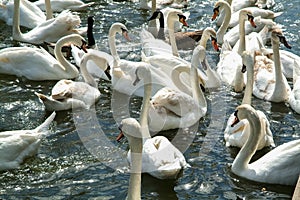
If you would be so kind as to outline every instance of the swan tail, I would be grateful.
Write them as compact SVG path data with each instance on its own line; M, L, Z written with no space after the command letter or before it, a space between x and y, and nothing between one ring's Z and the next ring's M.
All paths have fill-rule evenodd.
M65 24L66 24L70 27L74 29L75 28L79 26L81 22L80 17L77 15L72 14L70 10L65 10L61 12L56 18L57 21L62 23Z
M53 112L42 124L35 129L36 133L43 134L41 135L46 135L48 132L49 127L52 122L54 119L56 115L56 112Z
M275 18L283 14L283 12L278 12L274 13L274 18Z

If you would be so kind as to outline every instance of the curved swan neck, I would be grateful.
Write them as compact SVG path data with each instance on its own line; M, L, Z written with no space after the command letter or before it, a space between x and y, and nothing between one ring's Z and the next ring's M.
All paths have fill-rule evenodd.
M167 23L169 34L170 43L172 48L172 52L174 56L179 57L178 49L177 46L175 38L174 29L174 22L175 24L173 17L171 17L169 16L173 14L171 13L170 12L167 18Z
M184 72L188 74L190 74L190 68L188 66L184 65L179 65L181 66L175 66L172 71L171 74L171 78L176 87L181 91L189 95L192 95L191 88L182 82L180 78L180 74Z
M85 82L93 87L97 88L97 83L90 73L88 72L87 68L87 64L88 60L93 60L96 64L96 61L94 61L98 58L96 57L95 56L90 54L86 54L85 58L84 58L82 63L80 65L80 70L85 81ZM96 65L98 66L101 68L103 68L99 66L100 65ZM105 69L102 70L105 71Z
M109 42L109 46L111 54L113 57L115 61L119 61L120 59L117 52L116 47L115 37L116 35L117 30L116 30L115 26L112 26L109 31L109 36L108 40Z
M283 81L282 70L280 59L279 44L280 43L274 42L273 38L271 41L272 42L273 54L274 59L275 73L275 81L276 79L275 85L274 92L276 92L278 87L279 87L280 83L281 85Z
M223 3L221 4L224 11L223 10L224 14L224 18L222 23L220 27L217 32L218 37L217 38L218 42L222 44L223 43L223 39L226 31L228 28L231 18L231 10L230 6L227 2L223 1L225 2L221 2Z
M53 18L53 12L51 6L50 0L45 0L46 15L46 20L48 20Z
M71 41L70 40L69 38L61 38L56 44L54 49L54 53L55 57L61 65L65 68L65 72L71 74L75 73L78 74L78 71L76 67L70 63L69 62L63 55L61 50L62 50L63 45Z
M232 167L233 171L238 172L236 171L240 172L248 168L248 165L252 157L255 153L257 149L258 143L259 140L262 135L261 128L261 123L259 119L259 117L256 112L252 112L251 114L247 114L247 119L249 122L250 130L250 134L246 142L236 157L232 165Z

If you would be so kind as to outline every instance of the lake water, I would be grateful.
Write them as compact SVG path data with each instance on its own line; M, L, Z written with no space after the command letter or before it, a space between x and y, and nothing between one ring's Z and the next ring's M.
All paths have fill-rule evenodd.
M52 134L43 141L37 155L26 160L19 169L0 172L0 199L125 199L127 190L129 176L126 155L128 148L127 140L123 140L119 143L115 141L118 132L118 121L126 116L139 117L142 97L131 97L112 91L110 83L106 81L100 81L99 88L102 94L100 100L91 111L68 111L58 112L51 129ZM241 102L243 94L234 93L230 87L224 86L216 90L207 90L206 95L209 107L207 115L200 120L198 124L186 131L178 130L169 131L175 138L171 141L182 150L191 167L184 170L179 178L175 180L157 180L145 174L142 177L142 199L158 199L163 200L192 199L290 199L295 188L276 185L260 184L242 179L232 174L229 169L239 149L225 147L223 132L226 124L227 118ZM14 76L0 75L0 131L20 129L32 129L42 123L51 113L47 111L35 95L34 91L49 94L56 81L31 81ZM129 43L119 37L117 46L120 56L129 60L140 60L140 53L141 47L138 34L142 26L150 15L149 11L140 10L137 3L126 1L114 1L97 1L88 11L79 13L84 26L88 15L95 15L95 36L99 49L108 52L107 36L110 25L114 22L126 23L131 39ZM300 116L283 103L272 103L253 98L253 106L263 111L269 119L276 145L300 138ZM292 47L290 51L299 55L299 28L300 22L299 17L300 1L283 0L278 2L272 10L284 13L275 20L284 27L284 32ZM194 0L186 10L190 11L189 30L200 29L215 25L210 19L212 15L212 9L215 1L206 1ZM25 45L11 40L11 28L0 21L0 48ZM211 66L215 66L218 59L218 53L209 50L208 55ZM191 53L184 53L185 58L190 59ZM270 149L264 149L257 154L262 154Z

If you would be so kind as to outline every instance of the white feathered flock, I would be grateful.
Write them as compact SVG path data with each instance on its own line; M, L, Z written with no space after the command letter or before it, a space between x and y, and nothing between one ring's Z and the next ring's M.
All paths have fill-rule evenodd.
M141 171L160 179L174 179L178 177L181 170L189 166L182 153L166 138L162 136L153 137L149 134L165 130L190 127L206 114L208 109L204 89L227 85L235 92L244 92L244 98L237 110L229 116L224 133L226 147L235 146L241 148L231 167L232 173L250 180L265 183L289 185L295 185L300 171L300 140L295 140L275 147L273 136L266 112L257 110L251 106L251 97L273 102L285 102L295 112L300 114L300 57L288 51L290 46L282 28L273 19L282 15L268 9L276 4L271 0L226 0L215 1L211 14L215 29L210 27L200 28L199 31L187 33L181 32L181 26L187 26L187 15L179 9L188 7L189 2L185 0L140 0L141 9L152 9L153 16L145 23L150 24L140 30L141 46L141 62L122 59L118 53L115 36L119 34L129 41L129 31L123 23L115 22L108 31L109 54L96 47L92 29L94 20L90 17L88 27L80 27L81 18L71 11L80 11L91 8L95 3L84 3L78 0L41 0L33 2L26 0L11 0L0 4L0 19L12 26L12 39L19 42L33 44L29 47L8 47L0 50L0 73L19 76L31 80L57 80L50 94L35 93L48 111L57 111L81 108L92 109L99 99L100 94L96 80L105 79L111 82L112 89L128 95L137 95L143 97L143 102L139 122L132 118L121 120L119 141L123 134L127 137L130 148L128 159L132 169L138 169L138 173L131 173L127 199L141 199ZM47 135L49 125L54 120L55 112L45 122L34 130L13 130L0 133L0 170L7 170L19 167L26 157L34 155L37 151L42 139ZM219 51L219 60L216 66L209 64L206 54L208 40L212 43L214 50ZM249 163L255 151L268 146L275 148L254 163ZM186 43L185 49L192 50L192 60L181 59L179 48ZM76 65L61 52L64 47L71 52ZM54 50L49 54L50 44L54 44ZM20 26L28 28L26 32L21 32ZM288 85L288 79L292 79L293 86ZM85 82L77 80L81 75Z

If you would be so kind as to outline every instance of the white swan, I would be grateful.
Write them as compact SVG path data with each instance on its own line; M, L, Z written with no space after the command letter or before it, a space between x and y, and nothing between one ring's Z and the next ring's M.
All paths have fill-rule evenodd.
M80 34L80 32L75 28L80 25L81 22L79 16L73 14L69 11L64 11L55 18L50 19L39 25L26 33L21 33L19 25L20 25L20 0L14 0L14 4L13 27L13 39L19 41L34 44L42 44L45 42L56 42L62 37L71 34L76 33Z
M263 9L256 7L247 7L248 10L252 12L253 17L255 17L259 16L264 19L273 19L281 15L283 13L281 12L276 13L270 10ZM232 13L230 22L229 23L229 28L235 27L239 22L239 14L240 10L233 13Z
M217 31L217 35L216 37L219 44L223 44L223 42L224 36L227 30L231 17L231 9L229 3L223 0L220 0L216 2L214 7L213 12L212 20L215 20L219 15L218 20L221 19L221 24ZM220 12L221 12L220 17L219 14ZM222 13L223 15L222 17L221 15Z
M289 86L287 81L282 72L282 66L281 68L279 49L280 42L284 43L287 48L291 48L287 42L285 38L282 33L282 30L278 28L274 28L271 32L271 37L272 45L274 56L274 62L265 56L255 55L255 62L253 59L254 65L254 75L255 73L253 95L261 99L274 102L285 102L288 100L291 90L290 86Z
M162 67L152 67L149 63L143 62L136 62L124 60L119 58L116 48L115 37L116 33L123 34L125 38L128 38L128 32L126 26L120 23L114 23L111 27L109 31L109 44L110 50L114 60L112 66L113 64L111 73L112 77L112 85L113 89L125 94L131 95L134 94L138 96L143 96L144 92L143 93L144 88L139 84L135 86L132 85L132 81L134 80L135 76L135 69L141 66L146 66L150 68L153 83L152 92L153 96L157 91L163 87L167 86L173 89L177 88L171 80L169 75L162 70L161 71Z
M84 108L88 109L92 107L99 100L100 96L100 92L98 89L97 84L93 77L89 73L86 66L88 60L92 59L95 63L101 65L107 61L98 57L93 53L88 53L83 56L80 65L80 70L85 81L86 82L80 82L69 80L63 79L56 83L56 84L52 89L51 96L47 96L39 93L35 93L43 103L47 110L53 110L57 111L64 110L80 108Z
M256 110L249 105L245 104L237 107L237 120L247 119L249 121L250 129L250 136L247 141L238 154L235 159L231 167L232 172L237 175L244 178L254 181L258 182L274 184L291 185L296 185L297 180L300 172L300 139L296 140L285 143L277 147L266 154L262 157L255 161L249 164L249 163L257 148L258 142L262 136L260 120Z
M20 9L20 25L31 29L46 21L46 17L44 13L36 6L31 2L27 0L21 0ZM5 4L0 4L0 20L5 21L7 25L13 25L13 21L14 5L13 1L9 1Z
M293 90L291 92L289 99L289 104L293 110L299 114L300 114L300 61L298 60L294 60L295 64L293 70Z
M220 59L218 64L217 65L217 72L219 75L221 79L225 84L233 86L235 91L240 93L243 89L245 85L245 80L243 73L241 72L242 66L242 61L241 56L242 52L246 50L245 37L245 21L248 19L254 28L256 26L254 22L253 21L253 17L251 14L251 12L246 9L244 9L240 12L239 33L240 40L239 43L239 48L237 52L232 50L230 44L228 43L226 38L224 36L224 41L225 41L222 47L222 51L220 55Z
M94 2L85 3L79 0L51 0L51 6L53 11L56 12L61 12L65 10L79 11L86 10L86 9L94 4ZM39 1L35 1L34 4L44 11L46 10L45 4L45 0L37 0Z
M151 138L148 127L148 115L150 104L151 91L152 83L151 76L149 76L150 72L149 68L146 66L142 66L136 69L136 73L138 78L135 82L143 79L145 90L142 107L140 117L140 126L142 131L143 141L142 164L142 172L145 172L159 179L172 179L177 178L180 171L184 168L188 166L184 157L182 153L166 138L162 136L156 136ZM129 163L131 160L131 150L128 153L128 157ZM123 135L119 135L117 139L118 141Z
M0 73L26 77L27 79L34 80L59 80L64 78L69 79L76 78L79 74L77 68L68 61L66 59L62 54L61 49L64 44L68 43L72 43L78 46L83 46L86 44L83 37L77 34L74 34L63 37L57 43L55 47L55 55L56 59L48 53L48 52L41 48L19 47L11 47L0 50Z
M49 129L48 131L49 126L55 117L55 111L39 126L37 128L30 130L16 130L0 132L0 171L13 169L18 168L25 158L32 156L37 153L39 147L41 143L42 139L49 135Z
M249 123L246 118L234 124L235 118L235 113L232 113L229 118L224 132L224 138L227 146L235 146L241 148L245 144L247 140L250 135L250 130ZM253 59L252 52L248 51L244 51L242 55L243 63L246 67L247 71L247 81L243 99L241 104L246 104L251 105L251 101L253 86L254 71L253 66L251 62ZM257 113L259 117L260 122L262 126L262 130L261 130L263 134L258 143L257 150L259 150L265 147L270 146L274 147L275 146L272 133L270 128L270 124L265 114L261 111L257 110Z

